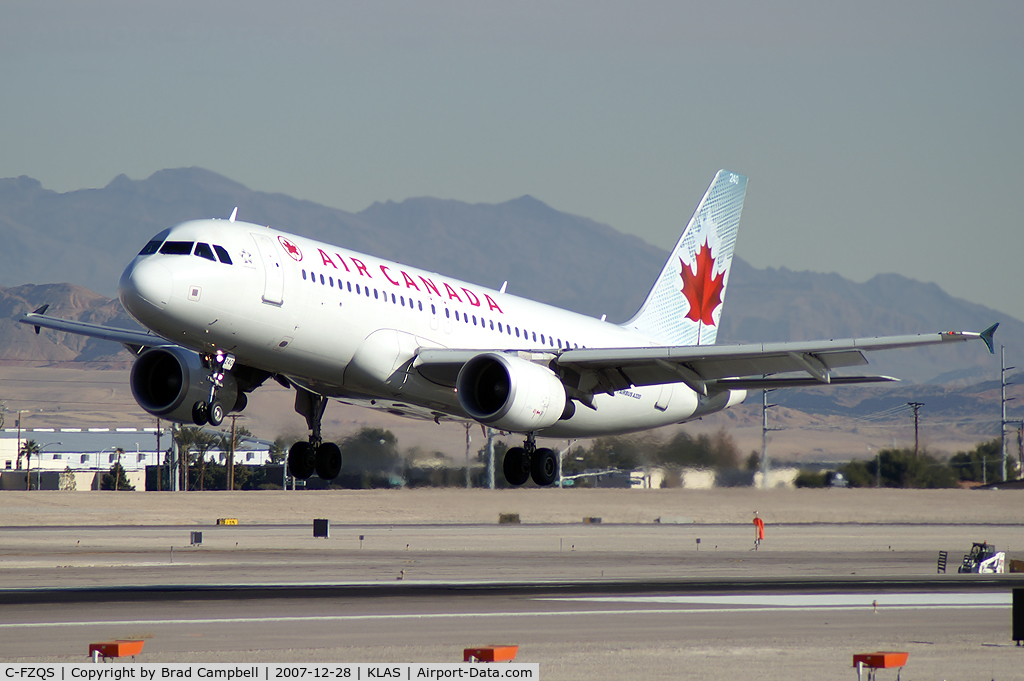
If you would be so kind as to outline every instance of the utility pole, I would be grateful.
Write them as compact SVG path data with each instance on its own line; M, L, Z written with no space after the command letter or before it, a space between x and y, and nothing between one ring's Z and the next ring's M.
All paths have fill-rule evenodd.
M470 451L471 439L470 430L473 424L468 422L464 424L466 431L466 460L465 485L466 489L471 489L470 463Z
M1005 346L1001 346L1001 370L1000 374L1001 382L1001 423L1000 434L1002 470L1002 481L1005 482L1007 478L1007 454L1006 427L1013 422L1007 421L1007 409L1006 404L1015 398L1006 398L1006 388L1009 384L1006 380L1006 373L1016 367L1005 367Z
M494 445L494 430L488 426L485 430L487 441L486 449L488 458L487 473L488 489L494 490L495 486Z
M161 430L160 419L156 418L156 448L155 465L157 481L157 491L162 491L162 466L160 462L161 450Z
M768 482L768 474L770 466L767 450L768 432L783 430L780 428L769 428L767 418L768 409L777 405L768 403L767 398L768 393L774 391L774 389L763 389L762 410L762 448L760 466L761 478L761 488L766 490Z
M234 466L235 450L236 424L237 414L230 415L231 421L231 427L227 469L227 487L228 491L234 491Z
M908 402L907 404L912 407L914 414L914 428L915 436L914 457L917 458L919 450L919 409L925 404L917 402Z

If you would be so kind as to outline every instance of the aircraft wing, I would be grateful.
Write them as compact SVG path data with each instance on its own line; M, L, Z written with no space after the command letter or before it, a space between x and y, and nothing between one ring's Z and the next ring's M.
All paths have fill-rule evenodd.
M160 337L148 332L123 329L84 322L69 320L51 316L45 314L49 305L44 305L34 311L24 315L17 321L33 326L37 334L44 328L117 342L123 345L135 354L139 354L143 349L156 346L166 346L174 344Z
M915 347L980 339L993 351L992 338L998 323L980 333L955 331L918 335L737 345L645 347L641 348L575 349L559 354L555 361L568 387L581 393L612 392L637 386L682 382L701 395L723 389L746 389L874 382L896 380L885 376L832 376L834 369L868 364L863 352ZM800 371L802 376L776 376Z

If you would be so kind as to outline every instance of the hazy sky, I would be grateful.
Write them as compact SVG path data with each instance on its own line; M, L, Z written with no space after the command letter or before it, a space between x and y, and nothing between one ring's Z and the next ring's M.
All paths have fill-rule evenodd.
M556 208L602 221L668 249L716 170L725 167L751 177L736 253L755 265L833 271L861 282L880 272L899 272L1024 319L1024 227L1020 212L1024 140L1024 2L650 2L554 1L346 2L342 1L64 2L0 0L0 177L30 175L58 192L104 185L121 172L139 180L162 168L201 165L259 190L282 192L355 212L381 200L427 196L496 203L529 193Z

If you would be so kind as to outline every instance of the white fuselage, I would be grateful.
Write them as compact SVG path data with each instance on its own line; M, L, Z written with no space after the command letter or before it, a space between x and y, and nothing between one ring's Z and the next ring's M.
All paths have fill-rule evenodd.
M284 376L296 384L320 394L413 417L428 418L466 418L454 389L429 382L409 367L419 349L430 348L554 354L565 348L650 347L659 343L613 324L447 277L253 224L220 220L201 220L181 224L168 232L165 242L200 242L226 250L233 264L194 255L149 254L136 257L121 276L120 293L123 306L146 327L172 342L205 353L219 348L235 355L239 363ZM743 391L727 392L708 400L679 383L638 388L594 396L594 410L581 405L572 416L537 434L550 437L585 437L642 430L691 419L743 401Z

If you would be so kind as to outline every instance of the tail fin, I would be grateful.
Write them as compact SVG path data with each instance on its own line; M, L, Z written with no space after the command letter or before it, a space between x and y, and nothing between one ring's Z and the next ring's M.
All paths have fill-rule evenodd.
M671 254L664 268L637 314L622 325L668 345L712 345L715 341L725 296L747 181L745 176L721 169L716 175Z

